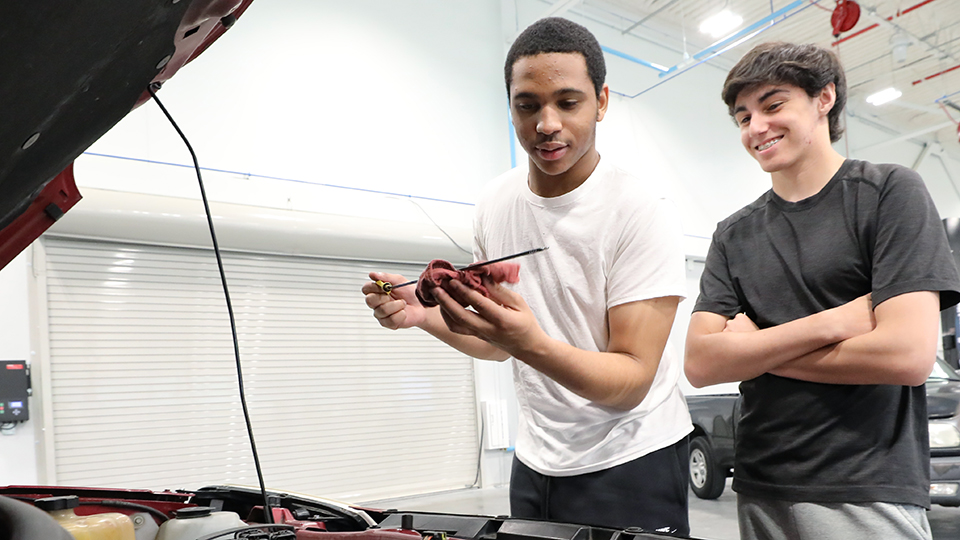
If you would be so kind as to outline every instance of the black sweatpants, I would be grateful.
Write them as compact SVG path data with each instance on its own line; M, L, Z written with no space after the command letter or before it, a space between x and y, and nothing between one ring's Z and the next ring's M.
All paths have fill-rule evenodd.
M531 518L620 529L635 527L651 532L657 531L689 536L688 506L689 452L688 438L684 438L675 444L613 468L580 475L560 477L541 475L514 458L510 486L511 516L517 518Z

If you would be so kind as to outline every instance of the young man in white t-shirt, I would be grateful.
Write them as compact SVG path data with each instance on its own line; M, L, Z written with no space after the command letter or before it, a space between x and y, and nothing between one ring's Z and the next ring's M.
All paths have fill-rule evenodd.
M519 282L510 289L486 280L489 298L452 280L449 292L439 287L434 294L439 308L423 308L409 287L385 295L374 282L363 287L367 302L382 325L393 329L417 326L472 357L500 361L512 358L521 416L509 497L513 516L624 528L632 526L647 530L688 534L687 502L689 414L677 384L682 367L677 354L666 343L685 284L682 235L673 205L644 191L639 181L601 158L595 146L596 124L606 113L609 96L601 48L590 31L563 18L539 20L519 36L507 56L505 76L516 134L529 158L529 171L518 167L489 184L476 212L474 258L484 261L546 245L550 250L522 259ZM402 276L371 272L370 278L400 284Z

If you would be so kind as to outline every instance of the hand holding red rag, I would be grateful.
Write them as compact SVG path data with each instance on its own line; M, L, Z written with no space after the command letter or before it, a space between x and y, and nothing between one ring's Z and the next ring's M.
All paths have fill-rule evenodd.
M416 295L421 304L425 307L432 307L438 305L433 296L432 291L435 287L440 287L450 293L449 282L454 279L488 297L490 292L482 285L482 278L487 275L492 281L497 282L518 283L520 264L508 262L495 263L463 271L458 270L449 262L441 259L437 259L430 262L418 281L416 289Z

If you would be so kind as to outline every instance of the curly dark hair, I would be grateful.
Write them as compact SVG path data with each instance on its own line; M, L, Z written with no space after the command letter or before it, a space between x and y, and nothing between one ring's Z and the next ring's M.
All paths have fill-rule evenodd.
M729 113L733 117L736 99L742 91L766 84L790 84L801 88L811 97L815 97L830 83L834 83L836 90L836 101L828 116L829 129L831 142L837 142L843 134L842 113L846 103L847 91L845 74L836 55L830 51L811 44L797 44L778 42L758 44L745 55L730 71L723 86L722 99L728 105Z
M566 19L554 17L539 20L529 26L516 38L507 55L504 68L506 87L509 96L512 79L512 68L519 58L545 53L580 53L585 59L588 73L598 97L603 87L606 71L602 50L595 36L583 26Z

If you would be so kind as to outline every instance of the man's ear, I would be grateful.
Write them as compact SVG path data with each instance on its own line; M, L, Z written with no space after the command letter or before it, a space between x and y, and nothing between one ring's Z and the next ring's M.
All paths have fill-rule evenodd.
M831 82L821 89L820 93L817 99L818 103L818 109L821 114L825 116L831 111L836 102L836 89L835 84Z
M607 84L604 84L598 96L598 101L597 122L602 121L606 113L609 101L609 88Z

